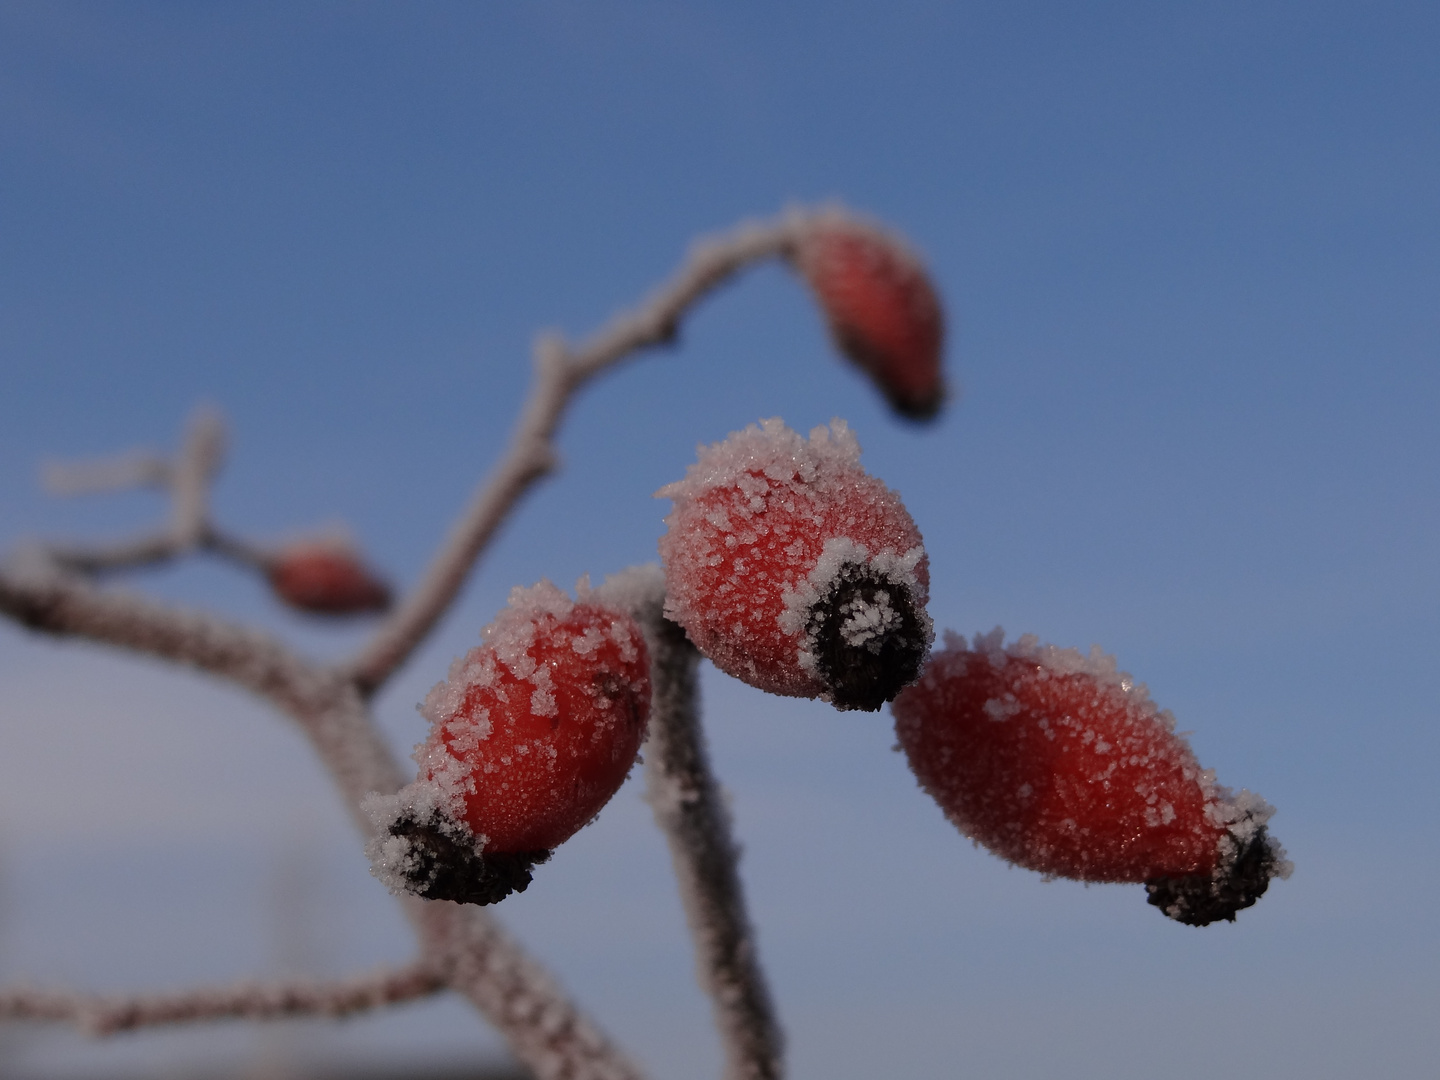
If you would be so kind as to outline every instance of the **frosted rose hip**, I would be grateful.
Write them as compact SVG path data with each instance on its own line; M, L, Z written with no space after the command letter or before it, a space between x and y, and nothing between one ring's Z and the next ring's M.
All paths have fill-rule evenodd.
M920 680L892 703L898 738L919 781L961 831L1003 858L1041 873L1095 882L1146 882L1151 902L1171 917L1197 926L1228 918L1263 895L1271 877L1290 872L1283 852L1265 830L1273 809L1252 793L1231 794L1200 766L1187 742L1173 732L1173 716L1156 708L1144 690L1095 649L1090 655L1043 645L1028 634L1006 648L999 630L967 647L962 639L948 634L946 648L935 653Z
M431 690L421 709L433 727L415 754L421 777L391 800L373 800L372 814L385 831L371 852L378 877L429 898L488 903L527 886L531 868L592 819L625 781L643 740L650 703L649 660L642 632L631 615L585 599L576 604L547 581L532 588L513 590L509 606L483 631L484 643L453 663L448 679Z
M341 615L385 610L390 604L390 591L386 583L367 568L356 553L343 542L323 540L298 542L275 555L267 569L267 576L276 595L288 605L297 609L318 614Z
M813 430L808 441L772 418L703 449L684 479L656 493L675 500L660 547L667 582L666 616L681 625L699 650L722 670L760 689L783 695L825 698L841 709L877 709L917 676L933 635L927 613L928 569L920 533L896 493L860 468L858 443L842 420Z
M938 297L920 260L897 238L880 229L835 211L812 218L802 231L794 255L795 264L816 295L840 352L869 374L897 411L916 420L936 415L945 397L942 367L944 320Z

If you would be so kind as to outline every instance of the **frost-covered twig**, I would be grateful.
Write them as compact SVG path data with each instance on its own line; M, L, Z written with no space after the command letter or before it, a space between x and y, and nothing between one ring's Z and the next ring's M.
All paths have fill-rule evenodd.
M225 422L217 410L203 406L190 415L182 448L172 461L146 452L132 452L90 462L48 464L42 474L46 488L59 495L87 494L152 486L167 489L171 497L170 519L164 527L129 540L105 544L47 544L48 554L67 569L89 574L133 568L169 561L198 549L205 549L255 569L266 570L271 555L263 548L221 531L211 520L209 510L209 486L223 463L226 441Z
M412 897L405 901L408 912L420 931L425 951L448 958L450 988L467 997L506 1039L513 1053L539 1080L643 1080L644 1074L607 1036L572 1003L547 972L515 943L486 909L440 901L422 901Z
M434 962L420 961L403 967L386 969L339 981L300 980L270 983L242 982L228 986L202 987L171 993L120 995L89 994L20 987L0 991L0 1019L68 1022L96 1036L147 1027L228 1019L267 1020L312 1016L341 1017L434 994L447 988L445 974Z
M529 960L484 912L448 904L416 905L430 959L345 980L326 982L304 980L197 988L175 993L123 995L87 994L20 987L0 991L0 1019L69 1022L96 1036L146 1027L233 1019L270 1020L312 1016L336 1018L420 998L451 989L470 997L509 1040L511 1049L539 1080L641 1080L641 1073L590 1023L571 1007L543 970Z
M731 835L731 823L721 789L710 768L700 719L698 677L699 654L681 627L663 617L664 577L658 566L634 569L609 580L598 592L627 607L643 625L651 652L652 698L649 731L643 752L647 784L646 798L669 844L677 882L695 947L700 981L709 995L726 1056L726 1080L776 1080L783 1075L783 1036L761 966L738 872L739 850Z
M219 413L212 408L202 407L193 413L188 423L184 445L173 467L170 483L172 498L171 532L177 543L195 545L202 540L209 518L209 485L223 462L227 439L225 425Z
M583 344L571 350L558 336L544 336L535 344L535 381L505 457L477 491L417 585L352 661L356 680L366 693L377 689L407 659L453 602L479 555L522 496L557 465L552 439L571 396L587 381L641 349L673 340L685 311L722 282L752 263L791 252L805 218L794 213L772 223L745 225L725 237L698 244L678 272L637 310L620 316Z
M166 487L172 474L169 460L147 451L132 451L91 461L69 462L46 462L42 468L42 484L51 494L65 496L95 494L146 487Z
M269 635L206 614L171 608L132 594L100 589L85 579L65 572L38 549L0 568L0 611L33 629L105 643L195 667L237 683L272 702L301 724L353 808L367 792L396 790L402 782L400 770L347 681L328 670L306 662Z

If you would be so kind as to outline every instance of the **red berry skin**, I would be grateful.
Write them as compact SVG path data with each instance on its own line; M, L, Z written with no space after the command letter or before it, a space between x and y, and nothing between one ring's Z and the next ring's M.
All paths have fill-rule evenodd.
M1039 873L1093 882L1148 882L1153 901L1174 918L1197 925L1224 918L1257 899L1272 876L1289 874L1282 852L1265 834L1264 822L1274 811L1248 791L1235 797L1200 766L1187 742L1174 733L1174 720L1096 648L1090 656L1041 644L1029 634L1006 648L999 630L967 647L962 639L948 634L946 648L934 654L919 682L899 695L892 706L898 739L921 785L962 832L1001 857Z
M899 413L914 420L935 417L946 395L942 370L944 319L938 296L922 264L899 239L878 228L833 211L812 219L802 230L794 255L795 265L815 293L839 350L869 375Z
M643 741L650 705L649 657L640 627L630 615L582 601L575 605L555 586L545 581L531 589L514 589L509 606L482 632L486 642L455 662L447 680L433 688L421 708L434 727L416 753L422 779L436 783L446 796L447 810L473 833L486 854L548 852L594 818L625 780Z
M267 571L271 586L277 596L290 607L307 612L325 615L345 615L383 611L389 607L391 600L389 587L368 569L347 546L331 542L301 542L287 548L274 558Z
M666 616L681 625L697 648L720 669L762 690L782 695L825 698L841 708L876 709L917 676L933 634L925 608L928 597L928 565L921 535L897 494L859 467L859 445L842 420L812 432L808 442L773 418L704 449L685 479L656 493L676 502L659 546L666 573Z

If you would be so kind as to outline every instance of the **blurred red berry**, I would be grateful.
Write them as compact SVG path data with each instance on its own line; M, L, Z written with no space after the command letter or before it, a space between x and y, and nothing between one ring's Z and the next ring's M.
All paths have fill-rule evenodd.
M1186 740L1174 733L1174 717L1152 704L1146 691L1095 648L1090 655L1040 644L1029 634L1006 648L999 629L967 648L962 638L947 634L947 647L933 656L919 682L895 698L896 734L920 783L963 833L1009 861L1044 874L1095 882L1146 882L1151 902L1178 921L1203 926L1253 904L1265 891L1272 876L1289 874L1289 865L1264 826L1274 810L1252 792L1231 793L1200 766Z
M927 613L928 567L920 533L896 493L861 469L859 444L842 420L813 430L808 441L772 418L703 449L684 479L656 493L676 502L659 547L666 573L666 616L681 625L700 652L726 672L760 689L781 695L825 698L841 709L876 710L918 675L933 634Z
M387 808L386 833L372 854L381 877L430 898L490 903L527 886L532 866L594 818L625 780L643 741L650 705L649 659L641 629L631 615L583 600L577 604L547 581L532 588L512 590L509 606L482 632L484 643L453 663L448 679L431 690L420 710L433 724L429 736L415 751L421 777Z
M944 322L941 305L924 267L902 241L880 229L835 211L812 218L802 230L794 255L794 264L815 292L840 352L868 373L898 412L915 420L936 416L945 396L942 363Z
M381 611L390 607L391 595L388 586L363 564L349 546L333 541L308 541L291 545L275 556L267 570L270 583L277 596L289 606L307 612L329 615L344 615Z

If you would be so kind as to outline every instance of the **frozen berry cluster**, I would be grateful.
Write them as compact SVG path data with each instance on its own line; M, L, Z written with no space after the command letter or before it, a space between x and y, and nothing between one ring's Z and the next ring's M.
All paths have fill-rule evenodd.
M1007 646L1000 631L967 642L954 636L932 657L928 560L919 529L896 492L862 469L858 442L843 420L802 435L769 418L702 449L684 477L657 492L674 503L658 547L664 567L664 613L717 668L767 693L825 700L840 710L874 711L892 701L897 737L918 780L960 831L1006 860L1039 873L1089 882L1144 883L1150 903L1175 920L1196 926L1234 918L1291 867L1266 825L1274 810L1256 795L1222 788L1140 686L1097 649L1086 655L1024 637ZM531 868L594 816L623 782L643 739L651 689L644 636L625 606L583 593L578 603L546 583L513 593L511 603L424 703L431 733L416 751L420 777L396 797L372 800L381 835L372 845L377 874L425 897L489 903L529 884ZM835 210L800 221L784 254L813 290L840 350L867 373L901 416L931 418L943 403L943 316L928 274L905 244L884 230ZM380 602L357 565L300 551L271 574L278 592L295 605L321 611Z

